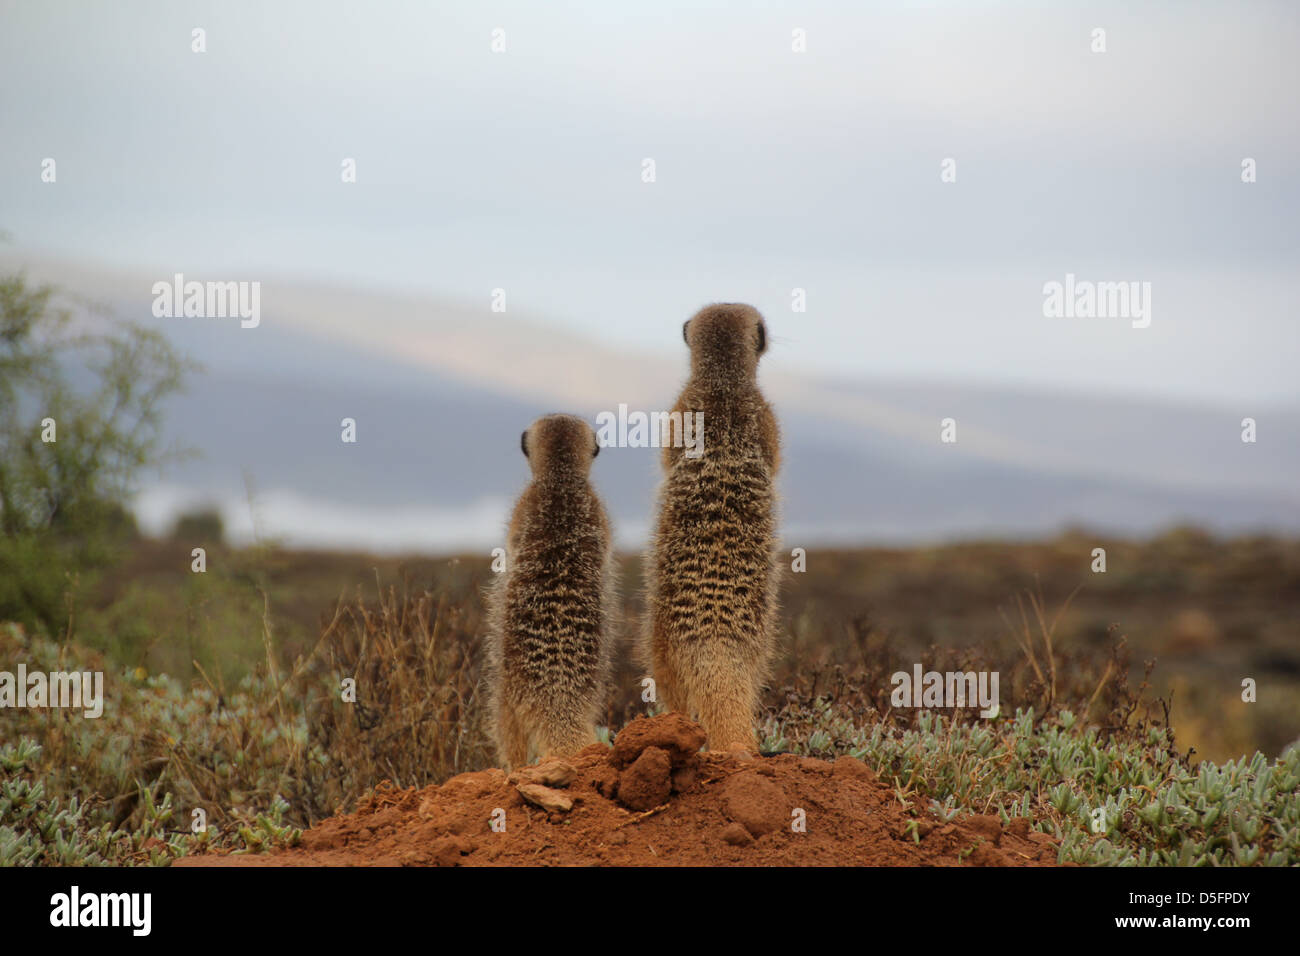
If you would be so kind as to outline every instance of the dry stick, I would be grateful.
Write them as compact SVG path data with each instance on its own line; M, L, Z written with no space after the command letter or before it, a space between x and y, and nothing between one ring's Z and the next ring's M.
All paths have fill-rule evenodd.
M193 665L203 678L212 692L217 696L219 700L224 696L221 693L211 680L197 660L192 660Z
M1055 664L1051 641L1051 636L1044 619L1042 603L1039 596L1029 592L1030 604L1034 611L1044 643L1045 655L1049 671L1049 695L1046 710L1050 711L1055 699Z
M640 813L630 818L615 825L611 830L617 830L622 828L639 822L668 808L670 804L666 803Z
M258 590L263 598L262 630L269 675L274 689L274 698L272 702L278 711L282 727L289 722L284 709L283 692L285 685L280 679L279 669L274 652L268 592L259 585ZM279 782L282 787L292 768L298 765L302 755L296 736L293 736L289 758L281 769Z
M62 666L62 654L67 645L71 642L73 630L74 612L75 608L71 598L71 592L69 592L69 598L67 602L68 610L68 622L63 643L60 647L60 666Z
M1108 660L1105 671L1097 687L1091 696L1085 709L1084 716L1086 718L1090 712L1093 705L1111 677L1113 670L1113 660Z
M1052 684L1051 688L1053 701L1055 699L1056 687L1056 671L1052 640L1059 621L1083 586L1081 583L1069 595L1053 617L1050 628L1044 630L1044 636L1051 673ZM1038 615L1041 628L1043 625L1041 593L1038 600Z
M314 658L317 652L325 641L332 633L342 616L343 595L341 592L333 618L330 623L321 634L310 652L304 656L300 656L296 663L293 671L281 686L280 693L295 682L309 662Z
M277 706L282 722L285 718L280 696L281 688L279 677L279 670L275 658L272 642L269 606L269 597L264 587L258 586L257 590L263 599L262 628L262 635L268 670L268 674L275 692L273 703Z
M1025 614L1022 599L1018 593L1016 598L1022 621L1022 626L1025 637L1024 641L1017 635L1017 641L1032 667L1040 682L1046 683L1043 673L1039 666L1031 644L1029 640L1029 631L1027 618ZM1004 612L1000 612L1010 631L1015 635L1017 631Z

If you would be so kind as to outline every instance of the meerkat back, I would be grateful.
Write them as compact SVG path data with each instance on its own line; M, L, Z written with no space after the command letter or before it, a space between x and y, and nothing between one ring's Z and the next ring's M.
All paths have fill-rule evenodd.
M526 764L530 758L572 753L596 740L596 730L605 706L614 632L615 589L610 524L604 507L589 483L590 466L600 449L593 429L580 418L554 414L537 420L520 438L533 478L514 507L508 533L505 570L488 595L488 665L489 711L500 762L508 768Z
M659 699L668 710L680 710L700 719L712 750L757 749L754 721L760 689L766 677L775 640L779 575L777 558L775 474L779 465L779 439L775 417L757 386L757 364L768 343L762 315L747 305L727 304L705 307L683 326L683 335L691 350L691 373L669 420L700 423L693 443L665 440L657 522L647 562L648 625L643 632L642 658L654 675Z

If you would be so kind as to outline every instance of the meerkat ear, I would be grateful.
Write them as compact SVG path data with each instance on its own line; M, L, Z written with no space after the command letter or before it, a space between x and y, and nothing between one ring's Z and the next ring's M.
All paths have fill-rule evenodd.
M757 325L757 354L761 355L765 352L767 339L766 335L765 324L760 321Z
M593 437L593 453L592 455L593 459L599 455L601 446L598 437Z
M689 340L688 331L690 323L690 320L687 320L683 325L682 329L684 342L689 346Z
M521 449L526 458L529 456L528 443L528 430L524 430L521 434Z

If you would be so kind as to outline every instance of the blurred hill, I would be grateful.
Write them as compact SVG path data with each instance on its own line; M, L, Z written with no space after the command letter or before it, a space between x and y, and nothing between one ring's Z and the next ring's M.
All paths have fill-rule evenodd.
M262 278L260 327L242 330L237 319L153 318L151 286L171 274L129 273L6 251L0 265L61 286L71 297L108 306L111 316L156 325L206 368L169 407L168 434L201 454L154 477L136 499L143 526L161 532L180 510L211 502L220 508L233 541L247 541L255 530L297 546L358 547L379 551L484 549L498 544L510 502L528 476L516 436L538 414L564 409L592 417L621 403L646 411L669 407L687 371L680 316L664 316L664 351L651 355L628 354L547 327L541 319L437 300ZM956 537L1041 537L1074 525L1137 537L1182 523L1224 534L1300 530L1300 408L1247 408L1161 403L1105 394L1035 392L919 382L832 382L782 365L780 336L801 320L794 314L767 316L776 343L760 369L761 384L778 409L785 437L784 534L788 544L931 541ZM593 474L612 511L623 547L637 547L644 537L659 469L655 449L610 448ZM1258 444L1240 442L1240 420L1249 415L1259 422ZM950 416L958 422L957 444L940 443L940 421ZM340 442L340 420L357 420L358 444ZM187 279L254 279L193 273ZM115 320L87 313L86 322Z

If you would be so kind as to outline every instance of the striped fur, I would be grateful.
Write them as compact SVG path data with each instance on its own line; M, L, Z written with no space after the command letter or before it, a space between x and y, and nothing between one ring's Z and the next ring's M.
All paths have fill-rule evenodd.
M507 768L521 766L535 758L572 753L595 741L595 729L604 713L611 664L616 600L610 524L604 506L588 482L589 469L598 449L594 432L587 423L570 415L553 415L537 420L521 439L534 476L512 513L507 542L506 569L490 586L487 597L489 714L501 764Z

